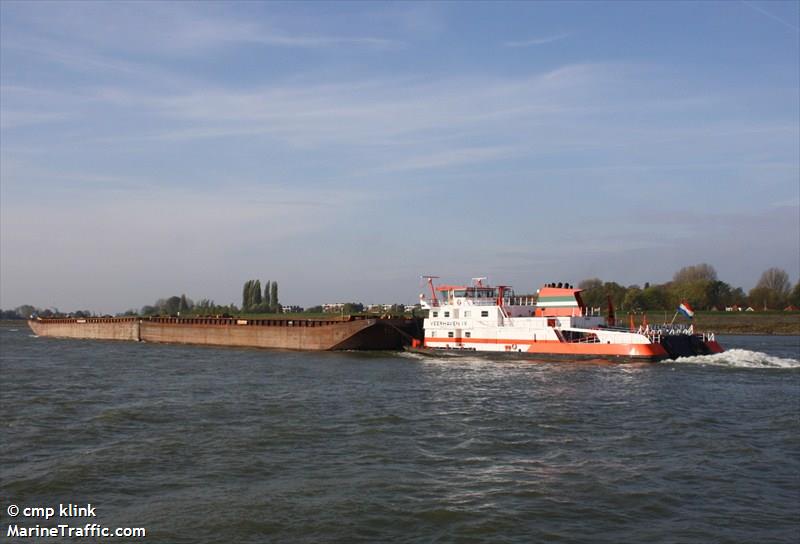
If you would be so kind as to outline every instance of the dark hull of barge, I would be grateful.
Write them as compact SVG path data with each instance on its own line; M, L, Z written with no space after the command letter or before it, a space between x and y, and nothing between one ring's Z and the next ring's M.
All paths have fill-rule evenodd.
M149 317L32 319L27 322L36 336L84 339L136 341L179 344L321 351L338 350L399 350L410 343L412 337L418 334L421 326L420 320L405 318L374 318L358 316L351 316L338 319L278 319Z

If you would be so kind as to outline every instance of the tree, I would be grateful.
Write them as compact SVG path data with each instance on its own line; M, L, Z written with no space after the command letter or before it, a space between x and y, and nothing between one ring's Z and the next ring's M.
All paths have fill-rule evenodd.
M651 286L647 286L643 291L641 301L645 310L653 310L668 309L669 305L669 293L664 285L655 285Z
M253 281L252 287L251 302L251 306L255 311L261 310L262 299L261 286L260 280L257 279Z
M645 304L645 299L643 295L643 291L637 286L630 286L627 290L623 300L623 305L625 309L632 311L640 311L646 309Z
M272 311L273 304L272 303L271 287L271 283L268 279L265 283L264 289L263 304L267 311Z
M597 278L590 278L580 282L578 287L583 290L581 297L585 305L589 307L606 307L609 295L615 308L622 308L627 289L621 285L615 282L603 282Z
M681 268L673 277L673 283L685 283L703 280L706 281L717 281L717 273L713 266L706 263L701 263L696 265Z
M669 288L670 296L668 302L670 306L676 306L684 299L690 301L692 305L704 309L723 304L722 300L730 295L730 286L718 280L717 273L712 265L705 263L700 264L684 267L675 273Z
M717 307L719 309L733 304L733 292L731 286L725 282L717 280L718 281L709 282L706 290L709 306Z
M797 307L800 307L800 281L799 279L789 296L789 303Z
M275 313L280 311L280 305L278 295L278 285L277 281L273 281L271 284L270 298L271 310L274 314Z
M736 305L742 307L747 305L747 296L741 287L738 287L732 290L731 297L731 306Z
M350 302L344 304L342 311L343 314L349 314L360 313L364 311L364 307L362 303Z
M787 273L781 269L773 267L763 272L756 286L770 289L780 296L785 297L789 294L791 287Z
M18 315L22 318L26 319L35 313L37 313L37 308L31 305L21 305L15 309L17 315Z
M205 298L197 300L193 307L193 313L200 315L204 315L212 313L210 310L214 306L214 302L212 300Z
M748 296L749 305L756 309L761 309L765 310L772 309L776 309L779 304L774 295L774 292L769 289L762 287L755 287L749 291Z
M784 307L789 297L791 286L788 279L788 275L784 270L774 267L766 270L761 276L755 288L750 291L749 296L751 306L767 309L779 309Z
M670 296L668 302L670 307L675 308L684 300L690 301L691 305L699 309L706 309L710 306L708 294L709 288L713 281L708 280L693 280L682 282L671 282L669 290Z
M171 315L176 315L179 311L181 299L177 296L171 296L164 302L163 309L164 313Z
M251 305L252 280L247 280L244 284L243 288L242 297L242 311L248 311Z
M582 290L581 297L585 304L590 307L602 307L605 303L605 294L603 290L603 281L597 278L590 278L582 281L578 284L578 288Z
M604 307L607 302L607 298L610 296L615 308L620 309L625 309L624 302L624 298L628 289L615 282L605 282L603 285L603 293L604 291L603 302L598 306Z

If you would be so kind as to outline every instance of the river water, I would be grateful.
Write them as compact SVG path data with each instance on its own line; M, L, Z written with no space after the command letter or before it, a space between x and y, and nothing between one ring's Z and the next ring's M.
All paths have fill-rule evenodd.
M207 543L216 542L514 542L799 542L800 531L800 337L720 337L728 353L658 364L538 363L468 358L429 359L401 354L306 353L37 338L24 326L0 329L0 507L0 530L7 541L9 528L95 523L107 527L143 527L147 542ZM68 503L93 506L95 517L59 518L57 506ZM9 504L22 508L56 506L52 519L6 513Z

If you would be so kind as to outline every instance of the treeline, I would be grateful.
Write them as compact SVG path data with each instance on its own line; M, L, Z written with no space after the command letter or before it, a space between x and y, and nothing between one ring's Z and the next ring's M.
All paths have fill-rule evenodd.
M344 303L336 309L328 309L327 311L330 313L355 314L362 313L366 310L364 304L356 302L347 302L349 303ZM324 313L327 309L321 305L318 305L307 308L304 312L308 313Z
M0 309L0 319L6 320L27 319L33 315L44 317L58 317L66 315L79 318L90 317L95 317L94 313L88 310L82 310L66 313L62 312L56 308L49 308L43 309L35 307L31 305L21 305L14 309L6 310Z
M790 305L800 307L800 280L792 290L787 272L777 268L770 268L762 274L756 286L747 293L740 287L734 287L719 279L713 266L703 263L682 268L674 274L672 281L666 283L623 286L615 282L605 282L596 278L587 279L579 283L578 287L584 290L581 294L584 301L590 307L605 307L609 296L615 307L623 311L674 310L683 300L687 300L697 310L725 309L730 307L781 310Z
M281 306L278 296L278 285L277 281L266 281L262 296L261 281L257 279L255 280L249 280L244 283L242 295L242 311L248 313L277 313L281 312Z
M281 307L278 297L278 283L267 281L262 294L261 284L259 280L249 280L244 284L241 308L232 303L227 305L216 304L213 300L206 298L201 299L195 302L184 294L158 299L154 304L143 306L138 312L132 309L120 315L135 315L150 316L159 315L180 316L203 315L234 315L244 313L277 313L281 311Z
M792 288L787 272L778 268L770 268L764 271L755 287L747 293L740 287L734 287L719 279L713 266L703 263L681 268L674 275L671 281L665 283L624 286L616 282L605 282L597 278L586 279L577 285L583 290L582 297L587 306L605 307L609 296L615 307L622 311L675 310L682 300L687 300L696 310L723 310L729 307L780 310L790 306L800 308L800 280ZM151 305L145 305L139 311L132 309L117 315L182 315L234 315L242 313L278 313L283 310L278 297L278 283L268 280L262 288L260 280L249 280L243 285L241 309L232 303L228 305L219 305L207 298L194 302L184 294L160 299ZM94 313L87 310L62 312L57 309L42 309L26 304L11 310L0 310L0 319L26 319L32 315L44 317L95 317ZM351 302L336 310L346 314L362 313L365 309L362 303ZM306 309L305 313L322 313L324 308L318 305ZM400 305L392 307L390 313L402 312L404 308Z
M205 298L195 302L184 294L158 299L153 305L146 305L137 311L133 309L127 311L120 315L129 316L140 315L144 316L167 315L171 316L202 315L232 315L238 313L238 308L234 305L218 305L212 300Z

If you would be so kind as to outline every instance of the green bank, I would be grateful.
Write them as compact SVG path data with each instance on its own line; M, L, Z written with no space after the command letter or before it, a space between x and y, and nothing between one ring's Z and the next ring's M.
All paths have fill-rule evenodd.
M696 311L694 323L696 329L702 331L711 331L721 334L766 334L789 335L800 335L800 312L769 311L751 312ZM646 313L649 323L656 323L669 322L672 318L671 314L660 311ZM643 315L635 315L635 320L636 327L643 322ZM679 316L676 320L684 323L687 321ZM619 316L618 318L628 320L628 316Z

